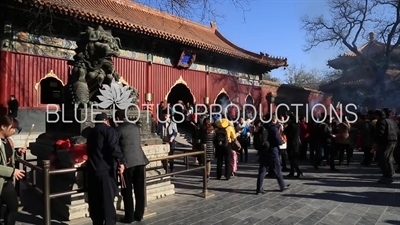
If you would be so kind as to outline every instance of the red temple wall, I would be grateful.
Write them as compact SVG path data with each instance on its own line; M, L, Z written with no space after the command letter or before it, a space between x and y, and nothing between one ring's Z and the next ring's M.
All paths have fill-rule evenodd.
M144 103L145 94L148 90L147 88L149 80L149 76L147 76L149 72L148 63L141 61L134 60L126 58L114 58L115 69L126 82L131 86L135 87L140 94L139 97L139 102Z
M67 82L68 72L69 67L67 64L65 59L53 58L19 53L2 51L1 53L2 57L1 66L1 88L6 91L1 93L1 104L6 105L10 95L15 95L19 102L21 108L45 108L46 106L40 104L40 85L37 91L34 86L47 74L52 70L64 84Z
M269 86L256 86L240 84L237 77L212 73L208 73L201 71L176 69L171 66L156 64L124 58L115 58L115 68L124 79L132 86L136 87L140 94L140 102L144 104L145 93L153 93L153 103L158 103L166 100L165 98L175 83L178 82L186 84L196 99L196 103L204 103L204 97L209 97L212 104L223 89L234 104L242 105L245 104L247 96L251 96L257 109L261 106L264 114L269 111L269 103L266 97L270 92L277 93L277 87ZM35 84L52 70L65 85L67 81L69 67L66 59L55 58L33 55L11 52L1 51L0 84L0 103L3 107L7 107L7 102L10 95L15 94L20 103L20 109L35 109L45 108L45 105L40 104L40 90L35 90ZM330 105L330 96L326 96L322 93L310 92L308 99L303 101L314 102L323 102L324 105Z
M170 66L157 64L154 64L151 66L152 70L152 77L153 81L151 82L150 93L153 93L153 103L158 103L162 101L166 101L166 97L176 83L180 83L185 85L189 88L197 103L203 103L203 98L206 97L206 73L201 71L189 70L177 69Z
M242 105L246 103L246 99L249 95L252 97L255 105L258 105L263 102L263 88L259 86L255 86L243 84L240 84L238 78L233 76L224 75L220 74L211 73L207 75L208 77L208 95L210 98L210 102L214 103L219 94L226 92L232 103L235 104Z

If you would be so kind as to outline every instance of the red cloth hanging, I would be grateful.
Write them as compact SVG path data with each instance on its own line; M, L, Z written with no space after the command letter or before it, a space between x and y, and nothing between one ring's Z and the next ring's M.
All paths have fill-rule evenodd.
M62 139L56 141L57 150L58 149L69 149L71 147L71 143L69 139L65 140L60 140Z
M74 163L81 163L85 162L88 158L87 153L87 144L76 144L78 145L74 145L68 150L71 152L72 158Z
M81 163L85 162L88 158L87 153L87 145L85 144L79 144L73 145L69 139L63 140L59 139L61 140L57 140L55 144L57 150L65 149L69 151L71 155L73 163L78 164L76 163ZM57 156L53 156L50 160L52 161L50 162L55 162L55 157Z

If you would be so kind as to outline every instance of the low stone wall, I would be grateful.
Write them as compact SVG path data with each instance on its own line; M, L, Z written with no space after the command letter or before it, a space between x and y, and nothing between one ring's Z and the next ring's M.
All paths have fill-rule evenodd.
M51 200L52 215L56 214L56 216L66 220L76 219L89 216L86 192L70 196L66 196L57 198ZM63 174L57 175L51 175L51 193L56 193L68 191L82 187L83 187L83 174L78 172L78 173ZM147 200L149 201L158 199L175 194L174 186L171 182L170 177L165 177L165 178L154 180L147 182ZM48 145L47 143L40 142L30 143L31 153L37 157L37 162L38 166L43 166L43 160L47 160L53 150L53 146ZM144 146L143 149L148 158L160 157L168 155L169 149L169 145L163 144L154 145ZM165 173L165 172L160 161L151 163L146 167L147 171L147 177L149 177ZM60 150L57 155L62 164L67 165L71 160L69 153L64 150ZM118 195L115 200L115 202L117 209L123 209L122 197ZM37 174L38 187L42 190L42 178L41 174ZM33 176L30 173L30 178ZM23 199L20 200L24 203Z

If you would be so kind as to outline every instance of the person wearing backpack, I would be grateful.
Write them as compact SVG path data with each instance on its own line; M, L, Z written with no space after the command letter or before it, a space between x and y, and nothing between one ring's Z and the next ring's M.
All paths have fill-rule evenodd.
M268 152L270 145L268 141L268 133L267 129L264 128L262 123L261 120L258 120L254 122L254 137L253 142L254 148L258 151L259 155L259 166L257 179L257 183L256 194L264 194L263 182L267 172L267 168L269 167L269 163Z
M221 117L223 118L214 122L216 127L214 143L215 149L215 153L217 160L217 179L221 179L222 175L222 165L224 162L225 168L225 177L228 181L231 177L232 171L230 170L231 154L232 144L236 139L234 127L230 126L229 121L225 117Z
M274 114L271 119L271 122L268 127L268 141L270 145L270 148L268 152L269 166L272 167L274 173L280 187L280 190L283 191L289 188L290 186L291 185L286 185L282 175L281 167L280 162L280 151L279 146L283 145L283 141L280 136L277 124L277 118Z

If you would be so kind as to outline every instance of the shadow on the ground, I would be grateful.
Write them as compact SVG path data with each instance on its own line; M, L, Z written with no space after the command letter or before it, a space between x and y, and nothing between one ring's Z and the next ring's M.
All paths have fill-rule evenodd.
M33 224L37 225L40 224L44 224L44 222L42 218L32 215L27 214L25 213L21 213L21 211L18 215L17 220L18 222L26 224ZM60 222L56 221L52 221L51 224L52 225L67 225L67 223Z
M400 221L390 220L386 220L384 221L386 224L395 225L399 225L400 223Z
M322 193L313 193L309 195L293 194L284 194L283 196L289 197L300 198L309 198L323 200L327 200L345 203L365 204L368 205L385 206L400 207L400 197L398 193L394 192L362 192L330 191L326 191ZM383 195L386 198L382 198Z
M176 182L175 184L174 182L175 187L179 190L175 193L180 194L197 195L202 189L202 183L194 184L180 182ZM249 194L254 195L255 193L255 188L254 190L246 189L225 188L220 188L208 187L208 190L211 191L215 191L223 193L225 192L243 194ZM182 193L181 189L190 190L192 191L189 193ZM198 191L196 192L190 193L193 191Z
M325 179L319 179L318 182L312 183L302 183L305 185L316 186L337 187L345 187L343 188L350 187L362 187L375 188L396 189L400 189L400 183L384 184L380 184L376 182L378 180L345 180L338 178L329 178Z

